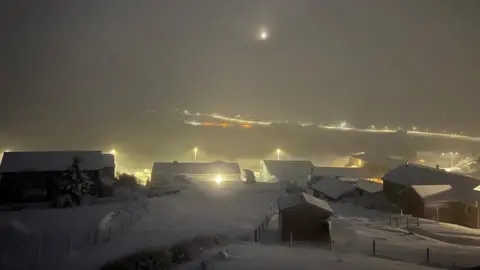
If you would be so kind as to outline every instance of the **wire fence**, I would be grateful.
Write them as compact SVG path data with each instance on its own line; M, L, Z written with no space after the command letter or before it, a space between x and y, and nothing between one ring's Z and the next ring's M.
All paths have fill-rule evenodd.
M128 203L124 209L112 213L107 219L104 225L100 224L101 222L79 230L70 228L63 229L35 231L27 234L2 232L2 238L0 244L0 269L29 269L60 260L90 247L107 243L122 236L136 222L142 218L144 214L148 209L149 204L147 199L143 198L134 202Z

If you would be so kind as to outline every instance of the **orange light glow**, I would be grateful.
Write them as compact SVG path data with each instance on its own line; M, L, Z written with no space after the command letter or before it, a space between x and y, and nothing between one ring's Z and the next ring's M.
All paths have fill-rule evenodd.
M228 127L232 125L232 124L225 123L221 123L220 126L224 127Z
M367 179L367 180L378 183L383 184L383 180L379 178L371 178Z
M250 124L242 124L241 126L245 128L252 128L252 125Z

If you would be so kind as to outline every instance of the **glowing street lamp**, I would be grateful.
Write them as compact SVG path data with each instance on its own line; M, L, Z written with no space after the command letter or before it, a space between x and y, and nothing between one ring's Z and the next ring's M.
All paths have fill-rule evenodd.
M278 147L276 150L277 158L277 160L280 160L280 157L281 151Z
M115 149L112 149L110 152L110 154L115 155L117 153Z
M193 149L194 153L194 161L197 162L197 158L198 148L196 147Z

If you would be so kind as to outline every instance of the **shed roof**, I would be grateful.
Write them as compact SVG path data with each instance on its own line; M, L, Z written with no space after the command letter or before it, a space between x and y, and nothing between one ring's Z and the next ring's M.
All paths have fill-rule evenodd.
M341 196L347 193L352 192L356 189L355 185L353 185L347 182L343 181L340 180L336 178L332 178L328 177L329 178L324 178L311 186L312 189L319 192L332 199L335 200L339 199Z
M199 175L222 174L240 174L240 168L238 163L215 162L205 163L192 163L170 162L157 162L153 164L152 175L161 174L170 174L193 175Z
M1 174L2 173L33 172L60 171L65 171L72 163L74 157L78 157L81 161L80 166L83 170L100 170L104 168L104 161L101 151L33 151L29 152L8 152L4 153L0 169Z
M278 208L280 211L303 205L310 205L322 210L330 216L334 214L334 213L329 204L325 201L308 194L301 192L303 193L287 194L282 196L278 198L277 202L278 204Z
M420 197L424 199L443 192L450 190L452 187L449 185L412 185L411 187Z
M380 166L393 169L394 168L401 165L406 164L408 160L395 157L382 156L366 153L358 153L360 154L356 154L349 156L353 158L359 159L365 162L379 166Z
M388 181L400 184L405 186L420 185L449 185L453 188L473 189L479 185L480 185L480 181L472 177L466 175L449 172L443 170L416 164L405 164L390 171L381 178L385 181Z
M102 157L104 162L104 167L115 167L115 158L113 154L105 153L101 155L103 156Z
M338 167L314 167L313 170L312 176L333 177L341 177L361 179L381 177L383 175L379 175L373 174L366 168L358 168Z
M273 175L282 180L290 180L285 178L293 177L294 178L300 176L308 176L311 172L312 168L314 167L311 161L301 160L263 160L263 162L270 175Z

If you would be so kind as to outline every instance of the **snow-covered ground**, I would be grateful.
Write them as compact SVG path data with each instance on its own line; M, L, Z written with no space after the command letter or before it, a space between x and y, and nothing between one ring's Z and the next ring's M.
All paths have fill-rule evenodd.
M430 251L430 263L446 267L480 265L480 261L478 257L479 247L470 247L448 244L435 240L409 233L405 229L389 227L390 214L357 206L347 203L331 203L332 208L336 214L332 221L332 249L330 253L317 248L305 249L303 245L295 244L292 250L278 242L275 232L278 221L274 219L267 234L263 234L262 243L269 247L258 247L246 245L231 245L227 248L234 254L233 262L227 261L214 267L217 269L287 269L281 267L286 266L292 269L299 265L296 269L310 269L316 265L328 265L330 269L356 269L360 267L378 269L406 267L413 269L425 269L420 266L407 266L402 263L371 258L373 239L376 242L376 256L413 263L426 263L427 247ZM253 240L254 231L264 220L271 207L275 207L277 198L282 194L279 184L268 184L260 183L249 185L240 183L198 184L177 194L149 199L149 212L128 233L107 243L74 253L67 259L54 265L46 265L44 269L73 269L84 270L97 269L106 262L148 247L166 247L178 241L187 240L199 235L213 235L228 234L232 236L249 236ZM285 258L285 262L278 261L279 257ZM307 254L304 259L298 254ZM343 262L337 262L338 255Z
M43 209L27 209L19 211L5 212L0 212L0 268L4 267L5 269L16 267L20 269L27 268L33 265L45 263L47 261L57 261L72 252L88 248L93 244L96 233L100 242L104 240L108 232L98 228L102 218L113 212L121 213L125 210L130 210L134 206L136 207L139 202L127 201L114 201L110 200L104 204L88 205L74 208L60 209L49 208ZM105 229L112 227L113 237L117 236L116 224L106 223ZM137 215L132 217L128 220L134 222Z
M454 244L474 246L480 246L480 229L476 229L460 226L458 225L439 222L424 219L420 219L419 226L411 226L410 231L422 235L445 242Z
M347 270L354 269L358 270L377 269L401 270L405 269L414 270L424 270L433 269L425 266L409 264L404 262L395 261L372 257L353 254L347 254L319 249L303 248L291 248L283 246L268 246L256 244L236 244L227 246L229 256L225 260L213 252L206 254L202 259L212 265L211 269L220 270L244 270L248 269L277 270L289 270L293 269L304 270L324 269L341 270ZM186 270L200 269L201 259L179 269Z
M425 263L427 259L427 247L430 252L430 263L436 265L441 265L445 267L450 267L454 264L457 266L465 266L480 265L480 260L477 255L480 250L478 247L471 247L449 244L432 239L413 234L403 229L393 227L388 225L390 214L354 206L350 204L338 203L334 203L330 205L336 214L332 221L332 230L333 248L342 252L355 253L372 254L373 250L373 240L375 240L376 248L376 255L384 257L414 263Z
M134 226L133 230L123 237L110 243L104 244L72 257L63 264L56 266L60 269L96 269L109 260L113 260L143 248L167 246L178 241L190 239L197 235L216 234L226 234L238 236L249 235L253 238L255 229L263 222L271 206L275 207L277 198L281 194L280 185L276 184L263 184L247 185L238 181L238 183L206 184L200 184L187 190L183 190L178 194L150 199L149 213L139 222Z

